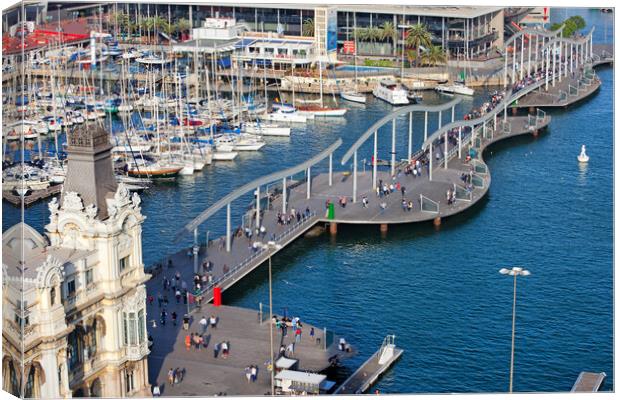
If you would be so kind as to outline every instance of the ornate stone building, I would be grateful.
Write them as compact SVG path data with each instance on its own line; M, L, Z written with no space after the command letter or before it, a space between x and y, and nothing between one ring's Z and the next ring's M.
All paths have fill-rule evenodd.
M147 279L142 261L141 226L145 218L141 213L139 195L130 193L124 185L116 183L111 164L109 135L103 129L91 127L69 134L68 171L60 202L54 199L49 203L50 219L43 235L22 222L3 233L3 260L3 389L18 396L51 398L66 397L120 397L149 395L147 359L146 294L144 283Z

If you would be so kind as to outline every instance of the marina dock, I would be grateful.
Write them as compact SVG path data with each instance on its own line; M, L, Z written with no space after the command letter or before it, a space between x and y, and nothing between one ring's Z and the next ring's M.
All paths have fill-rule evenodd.
M602 386L607 375L603 372L598 373L582 371L579 375L570 392L598 392Z
M3 199L7 201L16 206L23 204L27 207L41 200L51 197L60 193L62 189L62 185L52 185L47 188L42 190L35 190L23 197L8 191L3 191L2 194Z
M388 369L399 359L403 352L403 350L394 346L394 335L388 335L385 339L383 345L344 382L332 393L336 395L347 394L359 394L363 393Z

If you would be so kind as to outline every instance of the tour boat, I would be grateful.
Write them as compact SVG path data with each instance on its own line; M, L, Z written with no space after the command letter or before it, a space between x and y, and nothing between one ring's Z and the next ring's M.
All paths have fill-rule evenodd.
M291 131L291 127L280 127L274 124L268 124L256 122L250 122L243 125L245 132L253 134L258 134L264 136L290 136Z
M373 91L373 95L393 105L400 105L409 104L409 100L407 98L407 92L401 85L396 82L392 80L387 80L383 79L376 86Z
M577 158L580 163L586 163L589 161L589 157L586 153L586 146L584 145L582 145L581 150L581 152Z
M468 87L461 83L456 82L452 85L446 84L439 85L434 89L441 93L458 94L463 95L474 96L474 90Z
M366 103L366 95L364 94L353 91L350 91L346 92L341 92L340 95L343 99L354 102L361 103Z

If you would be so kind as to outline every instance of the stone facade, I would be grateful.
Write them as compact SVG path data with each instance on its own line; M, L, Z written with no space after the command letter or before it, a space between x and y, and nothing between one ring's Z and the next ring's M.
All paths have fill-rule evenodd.
M45 226L45 237L26 224L16 225L3 233L3 389L18 396L50 398L67 397L120 397L149 395L146 299L145 283L149 276L144 273L141 237L144 218L141 212L139 195L132 195L122 183L113 192L95 196L68 190L63 192L61 204L55 197L49 204L50 222ZM110 162L109 151L106 145L97 162ZM87 185L70 183L64 187L80 187L82 191L87 190ZM85 198L96 199L97 204L84 202ZM113 175L103 178L107 183L114 179ZM98 185L97 178L90 185ZM98 207L106 207L102 214ZM70 160L68 168L74 168Z

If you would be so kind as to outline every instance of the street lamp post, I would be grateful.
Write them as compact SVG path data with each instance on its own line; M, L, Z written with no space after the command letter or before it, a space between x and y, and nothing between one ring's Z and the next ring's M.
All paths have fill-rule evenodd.
M275 397L275 390L274 375L275 371L274 356L273 333L273 322L271 319L273 315L272 306L272 266L271 259L273 250L278 250L283 246L276 244L276 241L270 241L266 244L262 244L261 247L269 252L268 255L268 264L269 286L269 316L270 348L270 355L271 369L270 373L271 385L271 395Z
M509 392L512 393L513 383L514 357L515 337L516 303L517 276L526 276L530 275L530 272L520 267L514 267L511 269L503 268L498 271L503 275L507 275L514 276L513 300L512 321L512 329L511 352L510 370L509 387Z

